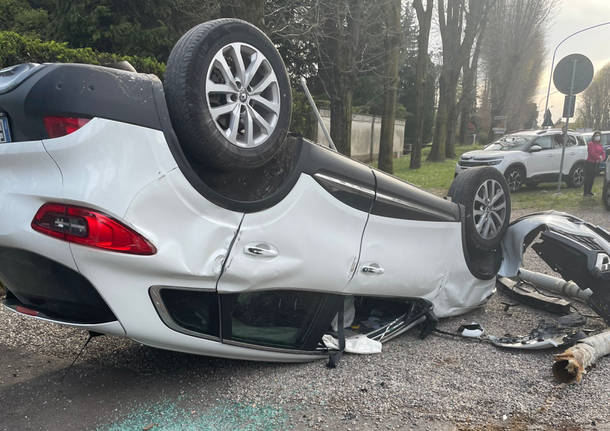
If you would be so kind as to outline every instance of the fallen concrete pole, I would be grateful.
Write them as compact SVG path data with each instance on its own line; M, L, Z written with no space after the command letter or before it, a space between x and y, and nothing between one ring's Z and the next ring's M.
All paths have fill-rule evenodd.
M566 281L560 278L520 268L518 272L519 278L536 286L551 292L559 294L566 297L579 299L586 302L593 293L590 289L582 289L575 283L571 281Z
M579 340L577 344L555 357L555 362L553 365L553 373L557 380L563 383L569 383L580 382L587 369L593 365L597 360L606 355L610 354L610 331L606 331L599 334Z

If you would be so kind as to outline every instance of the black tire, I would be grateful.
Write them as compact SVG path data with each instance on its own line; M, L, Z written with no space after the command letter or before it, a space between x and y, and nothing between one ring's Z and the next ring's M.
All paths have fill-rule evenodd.
M494 251L500 244L508 227L510 220L511 207L509 187L503 175L496 168L486 167L476 167L461 173L454 179L449 191L452 201L464 205L465 211L465 217L466 239L469 246L486 251ZM491 198L487 199L491 193Z
M520 166L510 166L505 172L504 176L509 188L510 192L513 193L518 191L524 183L526 179L525 176L525 170Z
M240 170L261 167L283 148L291 119L291 92L289 79L282 59L271 41L258 29L245 21L234 19L219 19L197 25L184 34L173 48L169 57L165 74L164 85L169 112L175 131L186 154L197 162L219 170ZM223 74L221 65L226 64L231 74ZM223 114L218 113L226 107L235 107ZM262 98L273 103L265 107ZM256 73L248 73L250 64ZM256 133L260 134L258 142L253 137ZM241 74L236 67L241 64ZM220 86L212 89L214 83ZM263 59L259 64L255 59ZM275 79L267 81L270 76ZM212 110L216 111L213 118Z
M602 197L602 201L606 209L606 210L610 211L610 182L606 179L603 188Z
M585 173L584 172L584 165L581 161L573 165L568 176L566 180L568 187L577 188L583 186L584 182Z

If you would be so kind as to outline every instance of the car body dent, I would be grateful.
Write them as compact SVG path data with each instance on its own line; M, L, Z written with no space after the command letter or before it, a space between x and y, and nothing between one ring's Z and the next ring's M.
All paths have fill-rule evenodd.
M266 210L245 215L235 243L218 286L219 293L266 289L318 290L332 292L341 292L352 276L360 250L360 243L367 219L367 213L348 206L331 195L309 175L302 173L295 186L281 202ZM265 249L273 250L273 254L248 252L250 245Z

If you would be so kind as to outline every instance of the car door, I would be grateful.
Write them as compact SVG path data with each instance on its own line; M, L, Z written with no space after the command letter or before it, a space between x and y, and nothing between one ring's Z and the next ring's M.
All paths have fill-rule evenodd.
M311 343L319 342L306 334L317 332L309 327L323 321L328 325L338 306L336 302L350 280L358 262L361 240L375 194L375 181L371 168L314 144L305 149L310 152L303 163L302 172L294 187L282 201L263 211L245 214L216 289L221 296L222 332L223 342L303 349L312 347Z
M541 147L541 150L536 152L530 152L526 163L527 175L528 178L549 174L554 172L557 173L559 169L559 160L557 160L557 149L554 149L553 136L545 135L547 136L540 136L533 141L532 146L537 145Z
M568 136L568 140L565 151L565 157L562 171L564 175L569 175L571 169L575 163L586 158L586 147L579 146L576 136L569 134ZM560 152L562 147L559 147Z
M346 292L355 295L368 295L414 297L428 297L445 284L454 258L453 250L461 250L462 242L461 224L459 220L459 209L456 204L434 196L382 172L375 171L377 182L377 192L374 205L363 237L360 261L353 278L347 286Z

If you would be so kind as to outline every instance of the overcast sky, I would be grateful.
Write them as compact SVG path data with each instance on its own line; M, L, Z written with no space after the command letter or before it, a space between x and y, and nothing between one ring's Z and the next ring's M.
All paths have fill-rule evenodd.
M546 42L547 50L544 69L541 80L534 102L538 104L540 115L540 124L542 119L553 51L558 43L567 36L581 29L604 22L610 22L610 0L562 0L553 14L547 34ZM569 39L560 46L556 54L555 65L561 58L573 53L579 53L588 57L593 62L595 73L608 62L610 62L610 24L578 34ZM553 120L557 121L562 113L564 96L556 90L551 81L551 94L549 102Z

